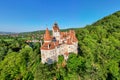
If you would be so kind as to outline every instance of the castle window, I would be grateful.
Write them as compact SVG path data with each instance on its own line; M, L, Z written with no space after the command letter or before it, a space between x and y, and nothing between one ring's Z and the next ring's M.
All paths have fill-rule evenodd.
M52 41L56 42L56 38L54 36L52 40Z

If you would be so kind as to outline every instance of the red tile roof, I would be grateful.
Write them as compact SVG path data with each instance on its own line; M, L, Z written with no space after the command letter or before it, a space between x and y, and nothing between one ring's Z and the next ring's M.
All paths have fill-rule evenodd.
M57 46L59 45L59 41L55 41L57 42L46 42L42 45L41 50L49 50L53 49Z
M43 46L42 44L41 50L48 50L56 48L55 47L60 45L59 41L55 41L55 42L51 40L55 37L54 36L50 36L50 33L47 27L44 37L44 40L48 41L52 41L50 42L44 42ZM73 30L69 30L69 32L60 32L60 39L63 39L63 41L65 44L72 45L73 42L77 42L78 41L75 35L75 31ZM60 31L58 25L55 23L53 27L53 30L55 31L57 31L55 30ZM65 41L64 42L64 40L65 40Z
M55 48L55 46L53 42L48 42L50 43L44 43L41 48L41 50L50 50Z
M71 39L67 39L67 43L68 45L72 45L72 43Z
M47 27L44 37L44 40L48 40L46 41L52 40L52 36L51 38L50 33Z

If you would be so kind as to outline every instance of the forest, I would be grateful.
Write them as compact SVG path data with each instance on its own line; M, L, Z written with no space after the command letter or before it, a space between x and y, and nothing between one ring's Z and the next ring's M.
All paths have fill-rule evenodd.
M74 54L70 54L68 59L69 60L65 61L63 56L59 56L58 60L59 61L55 63L50 65L41 63L40 47L40 43L26 43L26 40L32 40L33 38L39 40L41 36L44 32L40 33L41 32L35 32L31 34L29 33L22 33L15 37L7 35L0 35L0 80L120 80L120 11L118 11L105 17L101 19L90 25L88 25L83 28L81 28L75 29L76 35L78 40L79 50L79 51L78 55Z

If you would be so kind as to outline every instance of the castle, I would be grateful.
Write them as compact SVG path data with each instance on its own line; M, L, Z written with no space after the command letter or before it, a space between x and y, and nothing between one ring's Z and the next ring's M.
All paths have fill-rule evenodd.
M70 53L72 53L72 52L77 54L78 52L78 41L75 35L75 31L74 30L70 30L67 32L61 32L56 22L53 26L52 31L52 36L51 36L49 31L48 28L46 30L44 36L44 41L43 46L42 44L40 49L41 51L41 59L42 63L46 63L51 64L56 61L58 61L58 57L59 55L63 55L65 60L67 60Z

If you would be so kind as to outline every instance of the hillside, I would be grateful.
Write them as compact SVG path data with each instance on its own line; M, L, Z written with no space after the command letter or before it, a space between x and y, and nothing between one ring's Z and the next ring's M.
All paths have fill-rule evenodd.
M110 80L115 80L113 79L119 80L120 78L120 45L120 11L116 12L99 20L91 25L89 25L84 28L77 30L76 30L79 41L80 50L80 54L85 60L85 66L84 64L85 70L82 71L83 72L85 71L85 73L82 73L86 80L88 79L97 80L95 79L100 79L105 80L103 79Z
M102 20L99 20L91 25L95 26L100 26L101 24L101 26L114 27L119 27L120 29L120 11L118 11L114 13L101 19Z
M78 55L72 54L70 54L68 59L66 62L63 58L63 56L59 56L58 62L55 63L50 65L46 64L42 64L40 56L41 56L40 51L40 43L27 43L23 40L29 39L29 36L26 36L25 39L21 39L20 37L15 38L13 37L9 37L13 40L4 40L4 38L3 37L0 41L0 79L3 80L41 80L39 79L47 80L120 80L120 15L120 11L119 11L105 17L90 25L86 26L83 28L75 29L77 38L78 38L79 51ZM27 33L27 35L32 35L31 34L31 33ZM24 35L24 34L25 33L21 34Z

